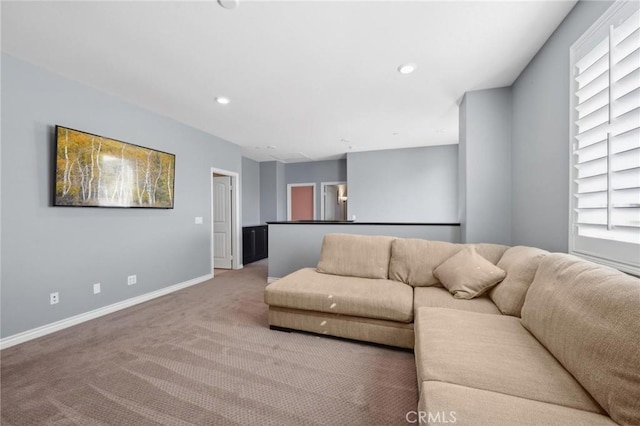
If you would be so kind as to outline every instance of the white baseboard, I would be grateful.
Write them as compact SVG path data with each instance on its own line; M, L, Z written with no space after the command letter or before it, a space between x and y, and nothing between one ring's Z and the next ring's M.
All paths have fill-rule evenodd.
M269 284L274 282L280 279L280 277L268 277L267 279L267 283Z
M29 330L1 339L0 340L0 350L41 337L48 334L100 317L168 294L200 283L213 278L213 274L209 274L138 296L84 313Z

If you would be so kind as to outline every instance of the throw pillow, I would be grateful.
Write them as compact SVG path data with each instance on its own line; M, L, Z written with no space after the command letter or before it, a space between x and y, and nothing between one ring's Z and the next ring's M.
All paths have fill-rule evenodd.
M477 253L473 247L468 247L449 258L434 270L434 276L452 293L454 298L465 299L470 299L479 296L493 286L503 280L506 274L503 270L494 265Z

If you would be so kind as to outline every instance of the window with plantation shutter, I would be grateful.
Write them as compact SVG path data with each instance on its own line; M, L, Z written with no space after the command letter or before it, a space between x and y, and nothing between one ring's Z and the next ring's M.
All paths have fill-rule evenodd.
M572 83L571 98L572 107L571 146L571 200L569 248L571 253L638 275L640 274L640 20L639 1L616 2L571 48Z

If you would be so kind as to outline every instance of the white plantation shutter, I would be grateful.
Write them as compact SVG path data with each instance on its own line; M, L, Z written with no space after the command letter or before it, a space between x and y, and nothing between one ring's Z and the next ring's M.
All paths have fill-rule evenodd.
M571 177L570 252L604 263L635 274L640 274L640 20L639 1L617 1L606 14L571 47L572 65L572 112Z

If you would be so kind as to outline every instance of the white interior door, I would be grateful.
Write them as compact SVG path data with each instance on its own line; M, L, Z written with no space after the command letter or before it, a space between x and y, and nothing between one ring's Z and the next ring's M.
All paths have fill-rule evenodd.
M324 220L337 220L336 213L337 208L338 192L338 187L335 185L325 185L324 204Z
M214 176L213 195L214 199L213 214L213 235L214 257L214 268L232 269L232 218L231 197L232 193L231 180L231 176Z

